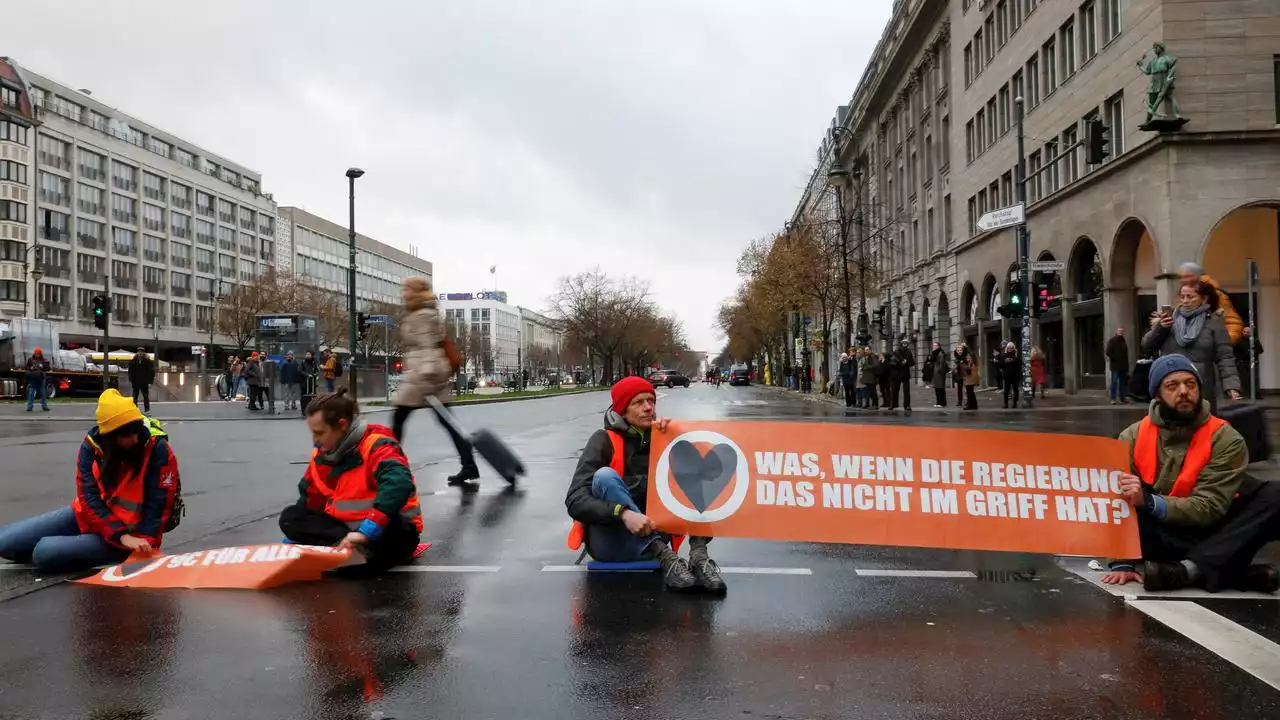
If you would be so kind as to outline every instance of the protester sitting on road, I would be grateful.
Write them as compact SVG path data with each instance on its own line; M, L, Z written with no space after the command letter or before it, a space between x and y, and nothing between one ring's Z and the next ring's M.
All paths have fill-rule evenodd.
M135 404L116 389L108 389L99 397L95 425L80 444L76 468L77 496L70 506L0 528L0 556L15 562L29 562L44 571L68 571L121 562L132 552L149 553L159 548L171 517L180 485L178 462L158 421L145 417Z
M652 427L664 432L669 420L656 417L656 392L652 384L638 376L621 378L611 389L611 405L604 415L604 427L591 434L581 455L566 496L566 504L570 517L583 525L586 545L592 557L606 562L625 562L653 558L662 564L666 586L673 590L687 590L698 586L710 592L722 593L727 589L718 567L708 554L710 538L693 537L688 540L691 548L688 562L677 556L668 536L657 532L645 514Z
M1280 482L1265 482L1247 475L1248 451L1243 437L1227 423L1210 413L1209 403L1201 398L1201 377L1196 365L1183 355L1166 355L1152 363L1149 379L1152 400L1148 416L1121 433L1120 439L1130 443L1132 473L1121 476L1120 485L1125 498L1136 510L1143 558L1113 562L1103 581L1111 585L1141 580L1146 590L1166 590L1195 585L1212 592L1228 589L1274 592L1280 588L1280 579L1273 565L1251 564L1256 553L1269 542L1280 540Z
M408 562L415 556L423 526L416 487L411 469L389 427L367 423L358 417L358 406L346 388L317 396L306 409L308 426L315 444L307 470L299 484L299 500L281 511L278 524L290 542L355 549L365 555L369 570L382 570Z
M1241 336L1245 326L1243 320L1227 294L1213 278L1206 273L1203 267L1197 263L1188 262L1180 265L1179 270L1180 285L1184 287L1194 287L1200 282L1205 283L1211 287L1217 300L1214 306L1214 312L1220 316L1230 338L1230 342L1234 344Z
M393 433L397 440L402 440L407 420L414 410L427 406L427 397L434 396L445 404L449 397L449 378L454 373L444 348L445 330L434 294L425 278L412 277L405 280L402 287L402 297L407 313L400 325L401 343L404 350L404 367L403 378L393 400L395 407L392 424ZM452 440L461 462L460 470L446 479L449 486L460 487L465 493L479 489L474 481L481 476L469 441L441 417L437 411L436 417Z
M1211 411L1216 412L1218 400L1222 389L1233 400L1240 399L1240 383L1237 375L1234 352L1223 320L1217 313L1219 299L1213 287L1207 283L1201 282L1194 285L1181 286L1179 294L1179 305L1170 313L1158 312L1151 328L1142 339L1141 346L1144 352L1157 352L1161 355L1177 354L1187 356L1196 366L1201 379L1201 396L1210 403Z

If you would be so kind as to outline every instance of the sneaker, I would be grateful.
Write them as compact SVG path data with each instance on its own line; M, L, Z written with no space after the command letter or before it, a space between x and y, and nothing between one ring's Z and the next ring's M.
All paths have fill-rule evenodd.
M674 556L669 559L663 559L664 583L667 589L674 591L685 591L694 588L699 582L692 572L687 561L682 558Z
M478 468L474 466L464 466L459 472L446 478L448 486L463 486L479 478Z
M723 594L727 591L727 587L722 577L717 563L709 558L703 558L691 563L692 572L699 586L708 593Z
M1173 590L1189 586L1190 582L1186 567L1181 563L1160 563L1147 560L1144 564L1143 581L1144 589L1150 591Z

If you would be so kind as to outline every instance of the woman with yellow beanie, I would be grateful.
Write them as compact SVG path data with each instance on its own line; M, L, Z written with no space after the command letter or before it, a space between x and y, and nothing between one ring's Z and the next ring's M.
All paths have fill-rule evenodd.
M177 461L158 422L144 416L133 401L110 388L100 396L96 411L96 423L82 442L76 462L77 495L70 506L0 528L0 557L16 562L29 562L44 571L68 571L121 562L133 552L149 553L159 548L164 533L176 525L175 506L181 486Z

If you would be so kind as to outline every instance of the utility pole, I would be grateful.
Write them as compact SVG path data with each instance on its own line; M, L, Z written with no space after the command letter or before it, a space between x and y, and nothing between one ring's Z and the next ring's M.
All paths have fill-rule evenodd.
M355 181L364 174L364 170L352 167L345 172L349 182L349 257L348 280L348 348L350 356L350 371L349 388L352 399L358 399L356 351L357 339L357 307L356 303L357 273L357 255L355 221Z
M104 359L102 371L103 375L103 392L111 387L109 370L110 364L109 349L111 317L114 309L111 296L110 273L109 260L104 263L104 300L106 308L103 331L103 351Z
M1030 325L1033 306L1030 297L1029 253L1030 235L1028 225L1024 216L1023 222L1018 226L1017 243L1019 282L1021 289L1021 329L1022 395L1024 407L1029 408L1033 407L1033 389L1031 373L1030 342ZM1020 96L1015 99L1016 130L1017 134L1017 167L1016 190L1017 202L1025 207L1026 197L1026 160L1024 142L1024 99Z

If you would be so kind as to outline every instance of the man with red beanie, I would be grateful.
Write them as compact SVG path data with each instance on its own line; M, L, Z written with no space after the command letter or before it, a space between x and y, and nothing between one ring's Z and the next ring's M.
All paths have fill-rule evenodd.
M647 495L651 427L663 432L669 420L656 417L656 391L651 383L641 377L629 376L618 381L611 389L611 406L604 414L604 427L592 434L583 450L566 496L566 505L570 516L585 527L585 540L589 555L598 560L616 563L656 558L663 567L665 585L672 590L688 590L698 587L714 593L724 593L726 588L717 564L709 557L707 548L710 538L690 538L690 556L688 562L676 555L668 536L657 532L644 512Z

